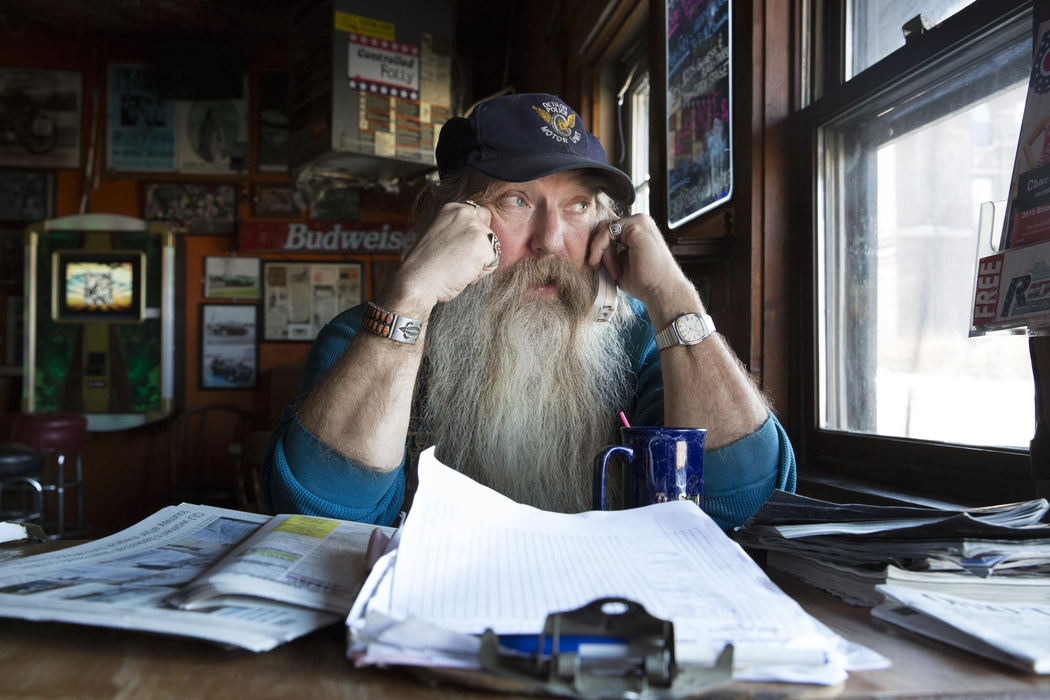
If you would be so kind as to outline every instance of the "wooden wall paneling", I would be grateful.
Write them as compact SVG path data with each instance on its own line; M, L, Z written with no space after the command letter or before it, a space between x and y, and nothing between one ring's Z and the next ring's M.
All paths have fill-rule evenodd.
M793 3L770 0L753 0L752 6L751 165L751 270L750 299L751 341L748 358L749 366L790 431L788 382L791 354L791 310L792 290L790 271L794 269L791 239L791 192L790 127L794 79L794 26Z

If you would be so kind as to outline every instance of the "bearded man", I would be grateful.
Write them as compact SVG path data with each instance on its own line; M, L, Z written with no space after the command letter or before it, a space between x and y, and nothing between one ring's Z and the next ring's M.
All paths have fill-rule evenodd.
M515 500L549 510L576 512L590 508L593 458L604 446L618 442L619 411L625 411L635 424L706 428L704 509L725 528L742 523L778 488L794 490L796 459L783 429L706 312L695 288L677 264L653 220L645 215L623 216L635 196L631 179L608 163L600 144L563 100L544 93L501 96L479 104L468 118L453 118L442 128L436 153L441 179L423 192L417 203L416 230L422 234L384 291L370 303L341 313L321 331L304 368L301 396L285 410L260 473L264 496L272 512L298 512L390 525L406 501L406 471L411 484L412 448L434 443L440 460ZM620 290L606 300L600 268L616 280Z

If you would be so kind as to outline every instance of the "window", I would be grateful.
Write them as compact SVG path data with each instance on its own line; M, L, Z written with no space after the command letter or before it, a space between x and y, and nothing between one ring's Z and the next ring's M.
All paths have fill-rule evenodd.
M649 131L650 117L650 83L647 73L641 79L634 82L628 93L630 108L630 125L628 130L630 141L630 160L628 172L635 186L636 200L632 208L632 213L650 214L650 158L649 145L650 135Z
M846 25L848 29L846 40L848 48L846 55L846 77L852 77L906 44L901 27L907 22L920 14L932 25L939 24L975 0L848 0L846 7L847 18Z
M613 69L618 90L615 96L617 138L619 143L614 164L630 176L635 187L636 199L631 208L631 213L650 214L650 83L648 69L648 45L636 32L634 41L628 43L628 48L613 61Z
M816 163L808 178L813 190L812 379L810 402L802 411L811 429L811 457L834 473L903 486L948 496L943 478L953 474L967 483L953 492L974 494L970 470L1016 478L1015 488L1026 478L1027 446L1034 433L1034 386L1026 336L1010 333L968 339L981 203L1006 199L1024 104L1032 52L1032 17L1022 2L942 0L913 1L829 0L828 15L844 17L842 57L822 46L817 52L844 65L821 65L824 93L801 113ZM920 13L943 21L905 46L900 25ZM835 75L850 76L839 85L832 84Z

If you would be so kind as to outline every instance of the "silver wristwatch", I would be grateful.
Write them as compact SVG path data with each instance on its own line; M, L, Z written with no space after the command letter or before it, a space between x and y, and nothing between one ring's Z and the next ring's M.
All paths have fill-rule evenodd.
M662 350L675 345L693 345L701 342L716 330L711 315L704 313L689 312L677 316L668 327L661 331L655 336L658 349Z

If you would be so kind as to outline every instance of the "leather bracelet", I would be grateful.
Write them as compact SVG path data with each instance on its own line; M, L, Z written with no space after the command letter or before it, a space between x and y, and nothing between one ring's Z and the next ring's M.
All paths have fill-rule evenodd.
M373 334L399 342L409 344L415 344L422 330L422 321L407 318L386 310L369 301L363 319L363 327Z

